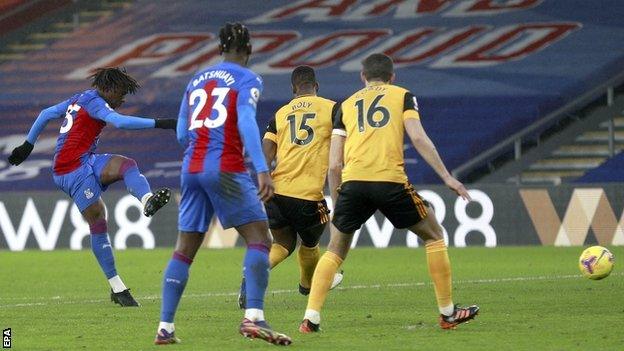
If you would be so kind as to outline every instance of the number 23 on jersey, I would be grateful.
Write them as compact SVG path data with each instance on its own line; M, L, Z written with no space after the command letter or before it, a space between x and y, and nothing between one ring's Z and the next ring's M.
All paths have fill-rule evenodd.
M192 107L195 105L192 112L189 130L197 129L202 127L213 128L218 128L224 124L228 116L228 112L226 107L224 104L225 99L230 91L230 88L224 87L215 87L210 89L200 88L193 90L189 96L189 106ZM210 118L213 110L217 113L216 118L212 119ZM212 105L208 104L208 97L210 93Z

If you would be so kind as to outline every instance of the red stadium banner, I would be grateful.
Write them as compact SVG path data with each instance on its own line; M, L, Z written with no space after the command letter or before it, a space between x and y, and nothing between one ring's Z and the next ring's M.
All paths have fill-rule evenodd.
M602 0L599 7L586 0L547 1L537 0L311 0L293 1L281 0L246 2L244 7L227 2L210 2L210 16L206 16L205 2L190 0L166 2L139 2L91 25L80 29L21 60L0 65L0 118L4 123L0 135L0 191L54 190L49 167L59 126L53 121L42 135L30 159L18 168L10 167L4 160L12 148L20 144L35 118L41 110L88 88L87 76L98 66L125 66L143 87L137 94L129 97L119 112L152 117L177 117L181 96L191 74L201 68L219 62L218 31L226 20L241 20L251 29L253 53L248 66L263 77L264 87L258 106L257 120L262 131L276 111L291 98L290 73L296 65L305 64L315 67L322 97L340 101L362 87L359 74L362 59L373 52L384 52L395 60L396 84L409 90L417 97L423 124L448 167L453 169L576 98L598 87L622 72L624 65L624 22L619 14L624 10L624 1ZM155 186L179 187L177 168L182 152L173 135L165 136L157 131L122 131L106 127L97 151L122 154L136 159ZM410 145L405 143L406 170L411 182L417 184L440 183L439 178Z

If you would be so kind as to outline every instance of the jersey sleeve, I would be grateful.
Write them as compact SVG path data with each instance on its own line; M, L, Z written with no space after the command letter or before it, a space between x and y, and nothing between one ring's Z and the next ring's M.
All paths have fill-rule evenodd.
M100 120L105 120L108 115L115 112L102 98L98 97L94 97L88 101L85 107L90 116Z
M262 89L262 80L257 76L253 76L242 84L238 92L237 104L238 120L237 125L243 144L251 159L257 173L268 172L268 167L262 149L260 137L260 132L256 120L256 108Z
M243 105L251 106L254 110L257 108L257 104L263 89L263 85L262 80L259 76L254 75L247 79L241 86L239 90L238 95L237 106L240 107Z
M71 102L69 99L60 103L45 109L41 111L39 115L32 126L29 132L26 140L30 143L34 145L38 137L45 127L50 120L59 118L63 116L66 112Z
M407 90L404 97L403 120L412 119L421 119L418 111L418 105L416 97Z
M180 106L177 123L176 130L177 139L180 144L184 147L186 146L188 139L188 110L189 106L188 99L188 88L184 93Z
M333 126L332 135L338 135L346 137L347 136L346 131L346 129L342 119L343 114L342 111L342 103L335 103L332 109L332 116Z
M87 102L85 107L90 116L96 119L98 119L111 124L120 129L127 129L131 130L136 129L146 129L155 127L155 120L150 118L139 117L120 114L116 112L100 97L95 97Z
M269 122L266 128L265 134L264 135L264 139L267 139L272 141L277 144L277 134L276 123L276 119L274 116Z

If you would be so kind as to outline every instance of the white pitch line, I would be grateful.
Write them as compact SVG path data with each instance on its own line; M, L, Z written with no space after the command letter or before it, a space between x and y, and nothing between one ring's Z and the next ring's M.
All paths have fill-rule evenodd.
M510 282L535 281L561 280L582 278L581 275L558 275L554 276L532 276L465 280L461 280L453 281L453 284L488 284ZM54 305L59 305L99 303L110 301L106 299L72 300L63 300L61 296L48 297L39 298L50 302L31 302L0 305L0 308L41 306ZM432 282L414 282L412 283L395 283L383 284L363 285L341 286L335 288L335 290L379 289L384 288L399 288L416 287L432 285ZM194 298L219 297L237 296L239 292L209 292L211 293L191 294L183 294L185 299ZM283 289L281 290L273 290L267 291L267 295L286 294L299 292L294 289ZM147 299L147 300L160 298L160 295L146 295L137 297L138 300ZM624 273L612 273L611 276L622 276ZM4 300L13 299L25 299L23 298L3 298Z

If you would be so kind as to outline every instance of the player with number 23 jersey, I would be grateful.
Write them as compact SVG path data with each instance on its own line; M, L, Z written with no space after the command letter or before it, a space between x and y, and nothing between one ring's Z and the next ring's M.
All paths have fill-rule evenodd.
M255 109L262 90L262 79L250 70L237 64L225 61L198 73L192 78L188 85L181 103L177 131L178 139L181 144L186 146L182 168L182 201L180 207L180 230L190 232L206 232L215 209L223 227L228 228L255 221L263 221L267 220L263 207L257 196L257 192L244 164L243 142L250 123L256 124L255 119L247 121L239 121L239 110L244 109ZM252 161L257 173L269 171L260 149L258 154ZM205 189L206 193L195 191L197 187ZM247 151L254 147L247 143ZM242 202L226 201L234 198ZM214 182L206 179L213 178Z
M189 270L215 213L224 229L234 227L248 245L243 262L244 290L247 298L244 318L239 327L239 333L246 338L259 338L274 344L287 345L291 343L291 338L271 329L264 317L264 299L269 277L269 252L272 241L268 228L267 218L262 201L267 201L273 194L273 185L261 146L258 126L256 120L256 106L262 90L262 79L247 68L252 49L249 30L241 23L227 23L219 30L220 52L224 61L200 71L192 77L185 90L181 103L177 126L178 141L185 149L181 175L181 194L177 245L164 273L161 315L154 344L172 344L181 341L176 337L174 320L178 305L189 277ZM244 164L244 150L249 154L256 172L258 187L254 184Z

